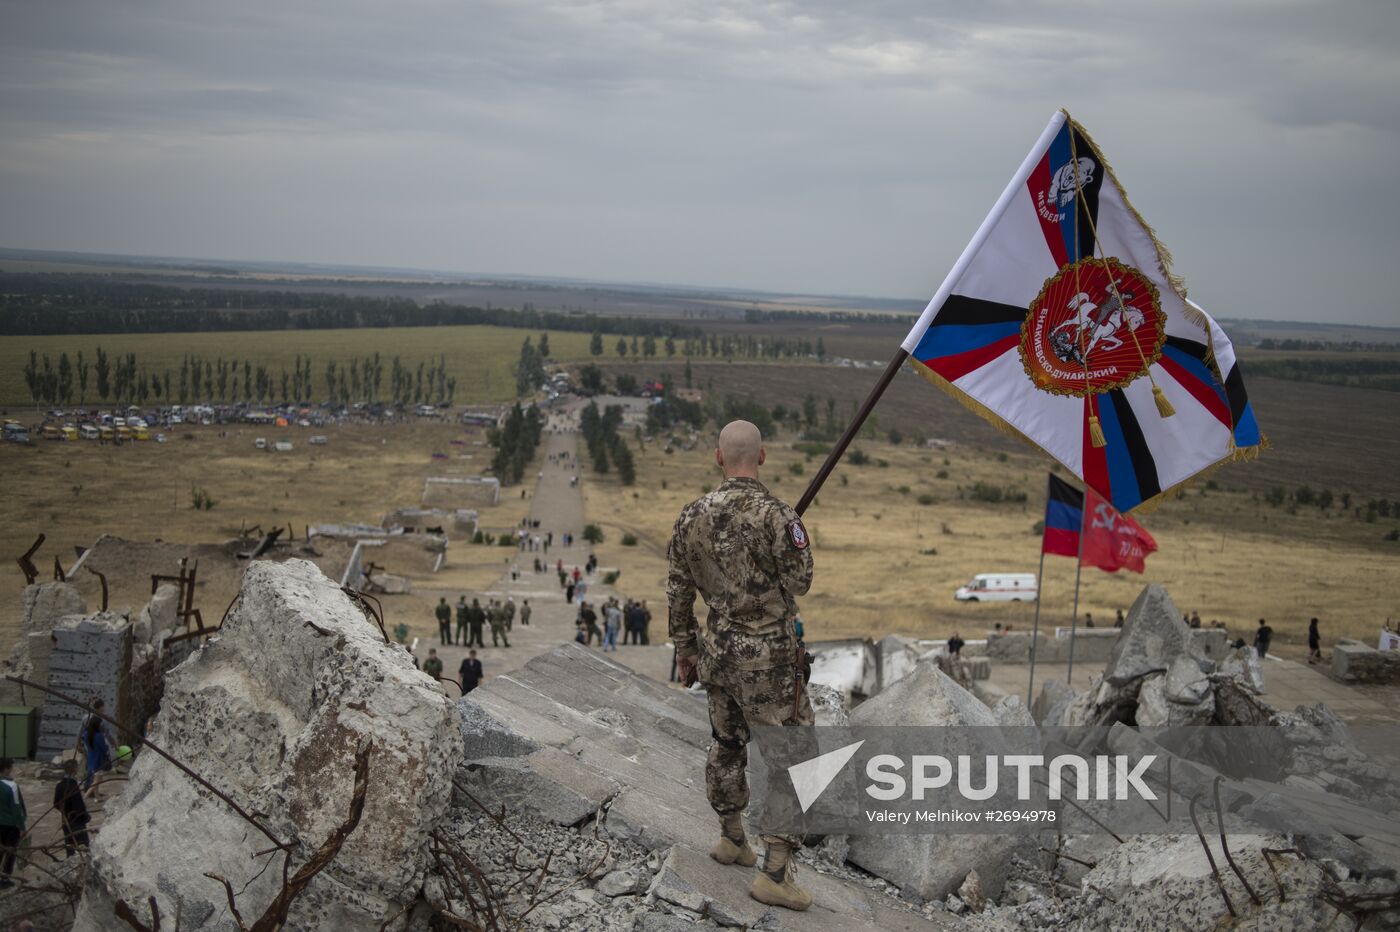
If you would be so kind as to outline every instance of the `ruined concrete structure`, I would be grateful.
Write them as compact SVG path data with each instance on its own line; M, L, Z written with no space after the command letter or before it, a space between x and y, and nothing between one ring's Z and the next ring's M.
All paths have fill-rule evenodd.
M289 851L291 873L315 863L318 850L353 824L338 851L291 902L286 928L324 930L426 929L478 921L489 904L505 927L665 932L744 928L841 932L1215 927L1233 911L1235 928L1316 928L1357 904L1395 918L1397 849L1373 838L1400 825L1391 773L1354 746L1344 725L1322 706L1280 712L1263 702L1258 658L1250 650L1228 651L1187 628L1164 589L1149 586L1138 598L1090 690L1047 681L1029 710L1019 696L999 696L976 676L990 657L947 658L937 644L896 637L820 646L837 684L810 686L819 725L1095 725L1104 750L1122 754L1156 744L1146 725L1247 724L1275 730L1278 783L1254 783L1239 810L1263 828L1229 837L1235 874L1217 837L1076 835L872 834L811 838L799 870L815 904L805 915L765 907L747 897L748 872L708 858L717 825L705 797L703 767L711 736L704 696L641 677L610 657L572 643L553 649L451 701L338 585L306 561L253 561L224 629L163 677L164 698L149 737L229 798L221 798L150 748L140 751L123 794L108 803L74 928L111 929L119 901L146 922L150 897L185 930L235 929L224 877L248 926L284 891L279 845ZM88 613L60 583L27 593L33 625L57 651L18 658L56 683L78 670L69 654L130 690L173 653L159 648L178 626L172 592L159 591L142 613ZM1209 792L1209 782L1184 768L1183 793ZM358 785L364 793L359 821L348 822ZM1263 851L1296 851L1275 865ZM1301 806L1328 817L1311 821L1297 815ZM108 701L133 709L118 688ZM355 781L359 760L366 761L368 780Z
M369 748L369 786L362 818L336 859L295 902L289 928L330 930L376 928L420 894L426 868L425 837L449 807L452 772L462 753L456 710L430 678L416 670L403 648L389 644L360 608L310 563L294 560L250 566L237 604L218 636L168 676L162 707L152 730L152 739L265 821L272 834L290 846L297 863L306 860L348 816L357 751ZM181 915L182 930L232 928L224 889L204 873L223 876L239 891L243 914L257 916L283 884L280 868L267 868L269 839L162 757L142 752L92 849L92 866L75 929L111 929L116 901L124 901L144 915L147 897L156 897L165 916Z

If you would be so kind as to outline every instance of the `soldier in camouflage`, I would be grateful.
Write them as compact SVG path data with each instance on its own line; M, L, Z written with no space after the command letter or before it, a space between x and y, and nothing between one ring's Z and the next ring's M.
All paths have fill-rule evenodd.
M751 727L813 724L814 716L799 672L795 597L806 594L812 581L813 563L806 531L794 510L770 494L757 477L766 455L757 426L745 421L733 421L722 429L714 458L726 477L717 489L684 507L676 523L668 551L669 634L675 646L680 680L687 686L698 680L706 687L713 740L706 762L707 798L720 818L721 836L710 855L720 863L753 866L758 858L746 840L741 815L750 798L745 774ZM800 845L800 835L765 835L766 858L750 889L751 896L764 903L805 911L812 897L796 884L791 856ZM698 625L693 608L697 591L710 609L704 628Z

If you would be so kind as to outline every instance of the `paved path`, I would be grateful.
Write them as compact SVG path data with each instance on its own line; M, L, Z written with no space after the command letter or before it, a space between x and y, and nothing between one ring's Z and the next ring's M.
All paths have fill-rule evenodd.
M487 678L516 670L531 658L574 638L576 606L567 604L554 567L562 557L566 571L583 566L592 549L581 537L585 521L581 486L571 484L571 479L589 466L578 463L578 436L564 415L554 415L541 444L540 469L532 499L530 519L540 524L530 532L544 539L553 531L555 545L538 555L548 570L538 574L532 570L536 553L518 550L512 566L520 575L513 580L509 569L492 587L478 594L484 605L487 598L514 598L518 614L509 635L510 647L492 647L489 626L484 632L485 648L477 650ZM664 643L648 647L620 646L613 657L634 670L665 682L669 675L671 651ZM467 650L459 644L449 647L439 646L436 638L425 638L419 642L418 657L425 658L429 648L436 648L444 663L444 675L454 679ZM601 572L587 579L587 602L595 604L618 592L601 584ZM665 642L665 607L651 606L655 617L649 629L653 638ZM529 626L521 624L518 610L527 599L533 611ZM575 535L573 547L562 546L565 532ZM552 460L567 454L561 463Z

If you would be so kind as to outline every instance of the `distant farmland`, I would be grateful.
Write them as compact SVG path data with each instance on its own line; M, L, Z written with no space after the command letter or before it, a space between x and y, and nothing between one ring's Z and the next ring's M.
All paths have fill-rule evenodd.
M359 329L79 335L8 337L0 341L0 405L26 405L32 403L23 372L31 350L48 355L55 367L62 352L74 360L79 350L91 364L99 346L112 357L135 353L138 369L157 376L168 369L177 375L185 355L197 355L210 362L219 359L249 360L268 369L278 380L283 369L291 370L298 354L311 359L313 398L325 398L324 376L327 363L334 359L338 365L379 352L387 368L394 356L411 369L444 357L448 375L457 379L455 403L500 402L515 397L514 367L526 337L538 344L539 334L528 330L482 326L444 326ZM550 332L549 339L551 357L562 362L589 358L589 333ZM89 374L87 405L99 405L94 375Z

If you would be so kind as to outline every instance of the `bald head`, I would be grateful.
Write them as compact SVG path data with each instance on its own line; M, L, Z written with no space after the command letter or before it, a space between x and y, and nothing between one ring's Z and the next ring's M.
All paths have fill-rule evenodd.
M716 461L727 477L747 477L756 478L758 467L762 465L766 457L759 429L753 423L742 420L735 420L726 425L720 432L719 443L716 453Z

